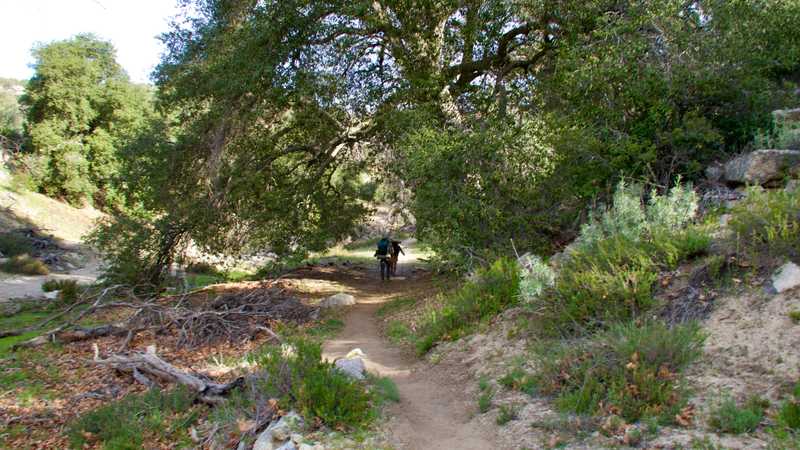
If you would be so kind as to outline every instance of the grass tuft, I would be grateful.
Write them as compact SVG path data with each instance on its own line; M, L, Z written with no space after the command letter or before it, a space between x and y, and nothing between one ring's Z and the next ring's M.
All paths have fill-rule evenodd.
M49 270L45 264L39 260L32 257L27 254L22 254L9 258L4 264L0 265L0 270L11 273L15 273L29 275L45 275L49 274Z
M717 431L725 433L740 434L754 431L762 421L764 417L764 413L769 404L767 401L756 396L751 398L742 406L737 405L736 401L731 396L726 396L720 403L711 413L709 420L709 425Z
M658 322L649 322L640 326L634 323L615 325L589 339L576 340L542 348L540 352L542 367L536 375L538 387L543 393L555 395L558 409L579 414L610 414L617 415L629 421L634 421L647 416L657 416L671 422L686 402L687 393L684 388L682 374L685 368L700 355L704 338L695 324L670 327Z

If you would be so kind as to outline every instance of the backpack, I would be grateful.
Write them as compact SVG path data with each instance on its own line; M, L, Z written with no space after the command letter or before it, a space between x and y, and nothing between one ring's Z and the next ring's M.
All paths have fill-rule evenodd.
M388 253L390 242L388 239L382 239L378 242L377 247L377 254L382 255L384 255L389 254Z

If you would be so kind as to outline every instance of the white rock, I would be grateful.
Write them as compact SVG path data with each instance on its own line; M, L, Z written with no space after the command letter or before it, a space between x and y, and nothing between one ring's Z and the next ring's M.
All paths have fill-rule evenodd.
M794 288L800 286L800 267L792 262L787 262L774 273L772 277L772 288L774 292L781 293Z
M267 429L260 434L257 439L253 446L253 450L275 450L272 437L271 430Z
M294 443L290 439L275 450L297 450L297 448Z
M290 439L297 444L299 444L303 442L303 435L302 435L298 433L292 433Z
M344 359L365 358L367 358L366 357L365 353L359 348L358 348L351 350L344 358Z
M354 358L350 359L340 359L335 362L335 367L342 372L351 377L358 380L363 380L365 377L365 365L363 359L359 358Z
M356 300L352 295L343 293L338 293L327 298L321 302L319 306L323 308L337 307L342 306L347 306L356 305Z
M273 440L282 442L289 439L291 431L288 423L282 418L277 422L270 425L267 430L271 432L271 436Z
M785 187L785 191L791 193L798 192L799 189L800 191L800 180L797 180L793 179L788 181Z
M45 292L44 295L45 298L52 300L56 299L58 297L59 291L56 290L56 291Z

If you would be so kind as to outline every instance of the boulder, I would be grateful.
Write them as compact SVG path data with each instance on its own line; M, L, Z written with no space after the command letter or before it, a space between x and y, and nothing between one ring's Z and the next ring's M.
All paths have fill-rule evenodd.
M44 293L44 297L50 300L52 300L57 299L60 291L56 290L54 291L46 292Z
M260 434L254 444L252 450L274 450L275 448L270 430L268 429Z
M788 181L785 187L785 191L789 193L794 193L800 191L800 180L797 180L793 179Z
M799 266L792 262L788 262L782 266L773 274L770 285L768 290L774 293L781 293L800 286L800 266Z
M706 178L710 181L715 183L720 181L725 174L725 170L723 165L718 163L714 163L706 168L705 171Z
M358 357L353 358L337 359L334 364L338 370L354 379L361 380L365 379L365 373L366 367L363 359Z
M795 109L791 109L779 110L773 111L773 116L776 121L787 121L791 122L800 121L800 108Z
M338 293L327 298L321 302L319 306L323 308L327 308L345 306L351 306L356 304L356 301L353 295L342 293Z
M294 442L290 440L289 440L276 449L277 450L297 450L297 448Z
M725 164L725 181L740 184L762 185L772 181L779 180L788 175L797 174L800 170L800 151L794 150L771 150L759 150L739 156Z

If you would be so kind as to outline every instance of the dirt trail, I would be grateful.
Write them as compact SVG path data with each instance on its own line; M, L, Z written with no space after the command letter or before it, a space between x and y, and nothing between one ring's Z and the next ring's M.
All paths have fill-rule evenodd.
M492 430L484 430L472 418L475 414L475 398L467 395L465 387L466 375L445 367L426 365L405 351L387 342L380 334L376 312L382 303L401 296L430 287L430 281L415 276L411 266L401 266L399 272L408 276L386 283L381 283L377 274L371 270L352 276L345 273L336 274L336 281L347 286L347 290L357 298L357 305L351 308L345 318L345 328L336 338L326 343L323 349L325 357L331 360L345 355L353 349L361 349L366 356L366 365L370 372L392 378L398 386L401 401L390 408L388 425L394 447L401 449L460 449L473 450L498 448Z

